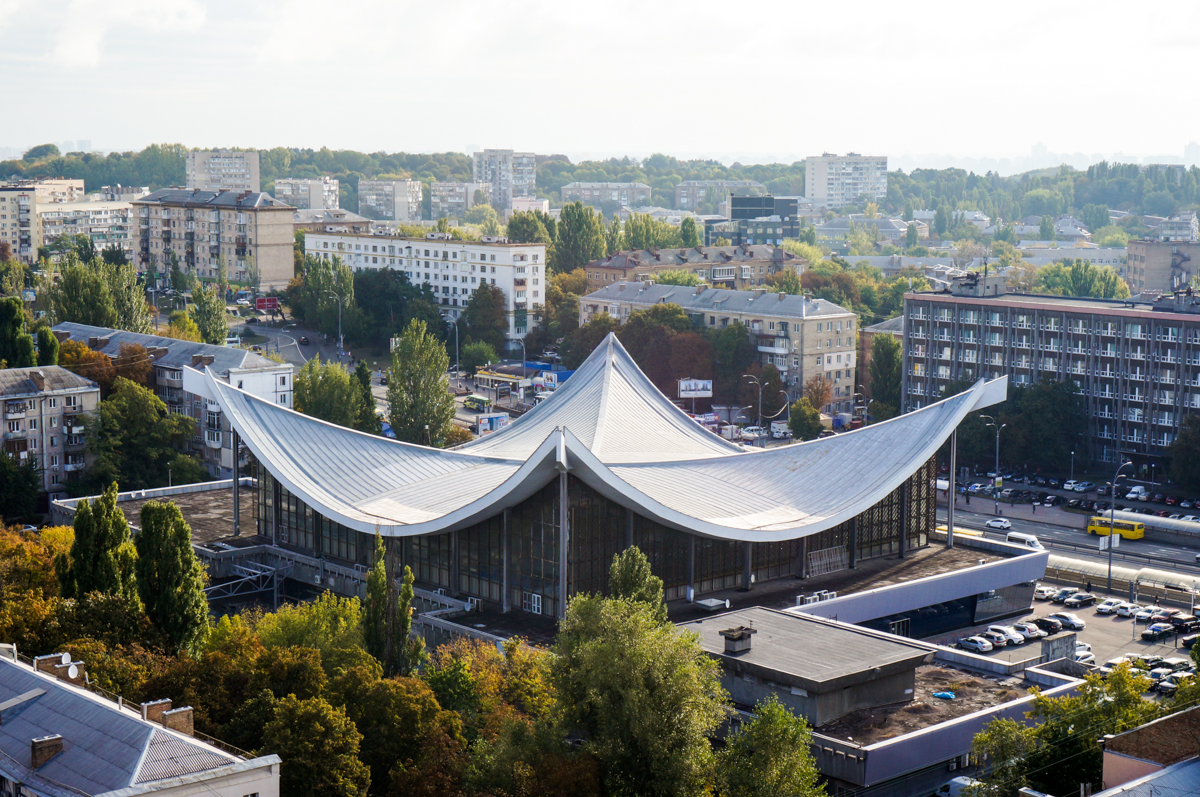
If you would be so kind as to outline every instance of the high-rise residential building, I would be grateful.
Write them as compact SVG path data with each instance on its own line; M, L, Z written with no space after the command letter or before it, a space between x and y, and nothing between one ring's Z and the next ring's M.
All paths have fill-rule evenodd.
M598 206L603 204L636 207L650 204L652 190L650 186L642 183L634 182L572 182L562 187L561 194L563 203L579 201L588 205Z
M767 193L767 189L763 184L750 180L693 180L680 182L675 188L675 208L693 210L709 201L714 205L724 202L731 193L752 194Z
M1200 274L1200 242L1173 241L1142 239L1128 242L1123 276L1132 294L1169 292L1189 285L1194 277Z
M77 235L85 235L90 239L98 252L111 247L119 248L134 263L138 233L136 217L130 202L116 201L89 201L85 202L55 203L38 205L37 211L40 222L43 245L49 247L55 241L65 237L71 238ZM52 252L51 259L57 261L61 255Z
M481 190L487 195L491 186L480 183L472 182L451 182L432 182L431 187L431 219L450 218L459 219L471 207L475 204L475 192Z
M855 153L848 153L843 156L826 153L821 156L811 156L806 159L805 186L807 198L813 202L814 206L834 209L858 202L864 196L872 200L885 199L887 194L887 156L865 156Z
M49 493L65 492L67 483L79 481L93 458L87 453L86 418L98 409L100 398L98 384L58 366L39 366L31 368L12 368L0 371L0 420L5 430L4 451L24 465L31 457L40 473L43 489Z
M245 283L254 275L246 271L251 265L257 272L260 288L266 290L285 287L294 276L293 238L293 208L263 193L216 192L173 188L160 190L131 203L137 210L138 232L138 264L149 264L153 257L160 273L168 271L173 255L185 272L204 278L218 277L219 259L224 261L230 281Z
M422 217L423 186L420 180L360 180L358 186L358 214L369 219L403 221L420 221Z
M1190 291L1164 295L1151 302L1067 297L1037 294L1005 294L1003 275L985 279L972 275L953 280L950 292L912 292L904 295L902 408L907 412L940 400L942 389L951 381L1007 376L1015 386L1027 386L1045 378L1076 381L1085 400L1088 430L1081 457L1106 463L1130 458L1145 468L1151 463L1160 467L1186 416L1200 410L1200 360L1194 353L1200 343L1200 304Z
M458 319L473 293L485 284L501 288L505 297L509 326L507 338L513 348L529 331L529 311L544 302L546 281L549 276L546 265L546 244L512 244L505 238L485 237L480 241L455 240L447 233L430 232L424 238L334 233L308 233L305 237L305 254L330 260L336 258L355 271L386 268L404 272L412 283L429 287L444 317L452 322Z
M1189 242L1195 242L1200 240L1200 222L1195 211L1185 211L1171 216L1163 221L1160 226L1160 233L1162 241Z
M220 150L194 150L188 152L186 160L186 188L206 191L261 192L258 151L218 149Z
M13 257L27 264L35 263L38 258L38 249L43 246L43 240L39 207L52 204L84 201L84 180L63 178L41 178L30 180L20 180L0 183L0 243L8 244Z
M536 155L531 152L516 152L512 150L488 149L473 154L473 182L487 184L490 202L499 213L510 209L514 198L533 198L536 194Z
M324 177L319 179L289 178L277 178L274 185L274 194L276 199L297 209L312 210L339 209L339 180L332 178Z

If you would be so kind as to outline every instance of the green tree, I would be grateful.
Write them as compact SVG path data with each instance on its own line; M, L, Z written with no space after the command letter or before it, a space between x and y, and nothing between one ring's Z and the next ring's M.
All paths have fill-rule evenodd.
M62 597L80 599L92 592L137 599L136 568L137 553L132 542L128 523L123 512L117 505L118 486L114 481L101 495L92 500L82 499L78 502L74 519L74 537L69 554L60 554L55 562Z
M386 653L388 605L390 598L389 594L394 588L394 582L389 584L386 566L386 548L381 534L377 528L371 568L368 572L364 605L362 614L363 636L364 647L369 654L382 663Z
M607 794L700 795L712 773L713 756L708 738L727 714L726 696L719 683L719 666L700 648L698 636L659 621L657 613L644 602L579 595L571 600L559 631L549 672L558 697L560 714L565 726L578 729L586 740L582 748L599 762Z
M377 435L382 435L382 423L381 418L376 408L376 403L371 384L371 370L361 359L355 368L354 379L361 396L361 405L359 419L355 427L360 431Z
M793 402L789 410L789 427L792 432L794 439L802 441L816 439L824 429L820 419L820 412L814 408L807 398L802 397Z
M1169 447L1171 462L1171 478L1185 490L1192 492L1200 491L1200 416L1188 414L1184 419L1179 433Z
M606 236L602 217L596 214L593 208L584 206L580 201L563 205L558 224L558 232L553 254L553 270L557 272L570 272L604 256L606 251Z
M900 341L894 336L886 333L877 333L872 337L871 358L869 368L869 383L872 399L878 404L884 404L896 409L900 406L902 374L902 354Z
M464 213L463 221L470 224L483 225L489 220L494 223L498 222L496 210L489 204L475 204Z
M1027 758L1036 745L1037 729L1022 722L1010 719L1000 718L991 721L972 741L972 754L977 760L985 762L977 783L970 786L971 791L969 797L1015 797L1019 790L1027 785L1026 772L1028 768Z
M152 333L153 323L143 287L139 282L135 267L129 264L120 264L104 262L97 262L95 266L100 272L111 296L116 316L115 326L120 329L142 334Z
M666 608L663 597L663 580L652 573L649 561L639 548L633 546L614 556L610 569L610 593L612 598L631 601L644 604L650 611L652 616L664 624L668 622Z
M619 331L621 327L620 321L609 316L605 311L594 316L585 324L574 330L567 338L561 351L564 367L571 369L577 368L610 333Z
M364 414L364 398L360 383L343 368L340 363L321 362L319 355L315 355L296 374L293 381L293 398L295 409L305 414L348 428L360 429ZM374 408L373 397L370 406L365 408L368 412Z
M508 304L503 289L495 285L481 284L472 293L463 314L470 336L489 345L496 351L503 351L506 346L509 327Z
M169 478L176 485L206 480L209 476L199 462L179 452L189 444L195 432L195 419L182 413L169 413L163 401L150 390L127 379L117 377L111 395L102 401L88 439L89 450L96 456L92 471L93 482L100 484L118 481L131 491L166 486Z
M689 216L684 218L681 224L680 231L683 246L689 248L701 245L701 237L696 223L694 218Z
M1133 236L1130 232L1119 226L1110 224L1093 231L1092 241L1102 247L1125 247Z
M1076 297L1115 298L1121 299L1129 297L1130 293L1127 285L1112 267L1104 266L1096 266L1090 261L1076 259L1047 265L1037 271L1037 291L1041 292Z
M204 593L205 572L192 547L190 529L177 505L172 502L149 501L143 506L140 514L141 528L136 540L137 560L136 570L138 591L148 617L166 638L172 650L197 653L209 630L207 601Z
M384 670L386 675L412 676L426 659L425 643L422 637L413 635L412 631L414 610L412 604L414 597L413 587L415 579L410 567L405 565L401 586L395 593L394 609L389 611L388 624L389 631ZM394 584L394 577L390 583Z
M440 447L445 440L455 412L453 396L449 393L447 373L449 362L445 348L437 338L428 332L424 323L414 319L403 332L393 353L387 395L389 422L398 439L407 442Z
M539 212L535 211L516 211L511 216L506 227L506 235L512 243L536 243L553 244L553 238Z
M171 313L168 319L168 324L166 332L166 337L197 342L202 342L201 333L190 315L180 309Z
M495 350L487 342L477 341L465 345L462 350L461 361L463 369L471 375L489 363L496 362L498 358Z
M225 302L215 288L202 286L192 291L194 304L190 314L200 332L203 342L216 345L223 345L228 336L228 327Z
M654 281L659 284L665 284L692 287L700 285L705 283L694 272L680 269L678 270L666 270L658 272L653 276Z
M188 275L184 273L180 267L178 259L174 252L171 252L169 277L171 288L177 292L183 292L187 290L190 284L190 280Z
M800 273L794 266L788 266L778 272L767 276L766 282L773 290L781 291L790 295L799 295L804 291Z
M717 755L717 794L723 797L824 797L826 791L819 783L820 773L810 751L811 733L805 719L793 716L774 694L756 705L753 720L742 726L727 739L725 748Z
M34 514L36 509L38 496L42 489L41 475L32 456L20 461L17 456L0 451L0 517L9 521Z
M58 365L59 344L58 340L49 327L40 327L37 332L36 342L37 352L37 366Z
M6 297L0 300L0 358L8 368L21 368L34 366L36 362L33 337L25 331L26 318L22 301L17 297Z
M909 223L906 228L905 243L905 247L908 248L914 247L919 245L919 240L918 231L915 223Z
M1080 218L1084 225L1093 233L1110 224L1109 209L1107 205L1101 204L1088 204L1083 207Z
M364 797L370 784L370 772L358 757L363 736L342 709L331 705L322 698L303 700L289 695L278 702L272 720L264 727L262 753L277 753L283 760L280 779L280 792L285 797L302 797L313 794L330 795L334 797Z
M80 264L73 256L68 256L57 283L49 289L47 299L50 313L57 322L70 322L113 329L117 325L118 317L110 287L97 268Z
M1052 217L1048 215L1043 215L1039 227L1039 240L1047 241L1051 241L1055 240L1055 230L1054 221Z
M48 143L35 146L26 151L23 156L23 160L28 161L35 161L49 157L56 157L61 155L59 148L54 143Z
M606 230L606 254L611 256L624 249L624 239L621 222L618 215L614 214Z
M420 679L408 677L377 680L370 688L360 710L352 717L364 737L371 741L363 747L361 758L371 771L374 793L385 794L394 767L416 766L421 759L423 749L439 730L448 730L450 736L458 736L460 723L453 712L443 710L430 687Z

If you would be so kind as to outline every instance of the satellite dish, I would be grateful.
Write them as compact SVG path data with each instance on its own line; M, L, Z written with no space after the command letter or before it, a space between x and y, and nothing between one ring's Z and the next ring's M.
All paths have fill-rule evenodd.
M67 673L69 679L73 680L78 677L78 669L75 664L71 664L68 668Z
M62 665L67 665L71 664L72 658L69 653L62 653L60 660Z

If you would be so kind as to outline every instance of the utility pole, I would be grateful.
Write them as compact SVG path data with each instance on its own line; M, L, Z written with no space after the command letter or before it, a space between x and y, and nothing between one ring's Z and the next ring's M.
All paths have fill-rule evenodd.
M762 414L762 392L763 386L761 382L755 377L753 375L743 374L743 378L749 379L752 383L758 387L758 398L757 421L757 425L761 428Z
M1117 482L1119 478L1121 470L1128 466L1133 465L1132 461L1126 461L1117 468L1111 487L1110 518L1110 525L1108 541L1108 548L1109 552L1108 559L1107 593L1111 594L1112 588L1113 544L1113 537L1115 534L1115 511Z
M989 423L987 425L996 429L995 460L993 483L994 514L999 515L998 500L999 492L997 488L1003 485L997 483L1000 479L999 456L999 439L1000 431L1008 425L1006 424L998 425L994 417L982 415L979 417L988 419Z

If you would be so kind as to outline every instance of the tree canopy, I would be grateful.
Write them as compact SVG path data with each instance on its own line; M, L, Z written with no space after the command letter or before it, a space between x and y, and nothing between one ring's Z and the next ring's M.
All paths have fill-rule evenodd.
M399 440L426 445L441 446L445 441L455 412L453 397L448 391L448 376L449 358L442 343L429 332L423 322L413 319L403 332L393 352L387 392L390 425Z

